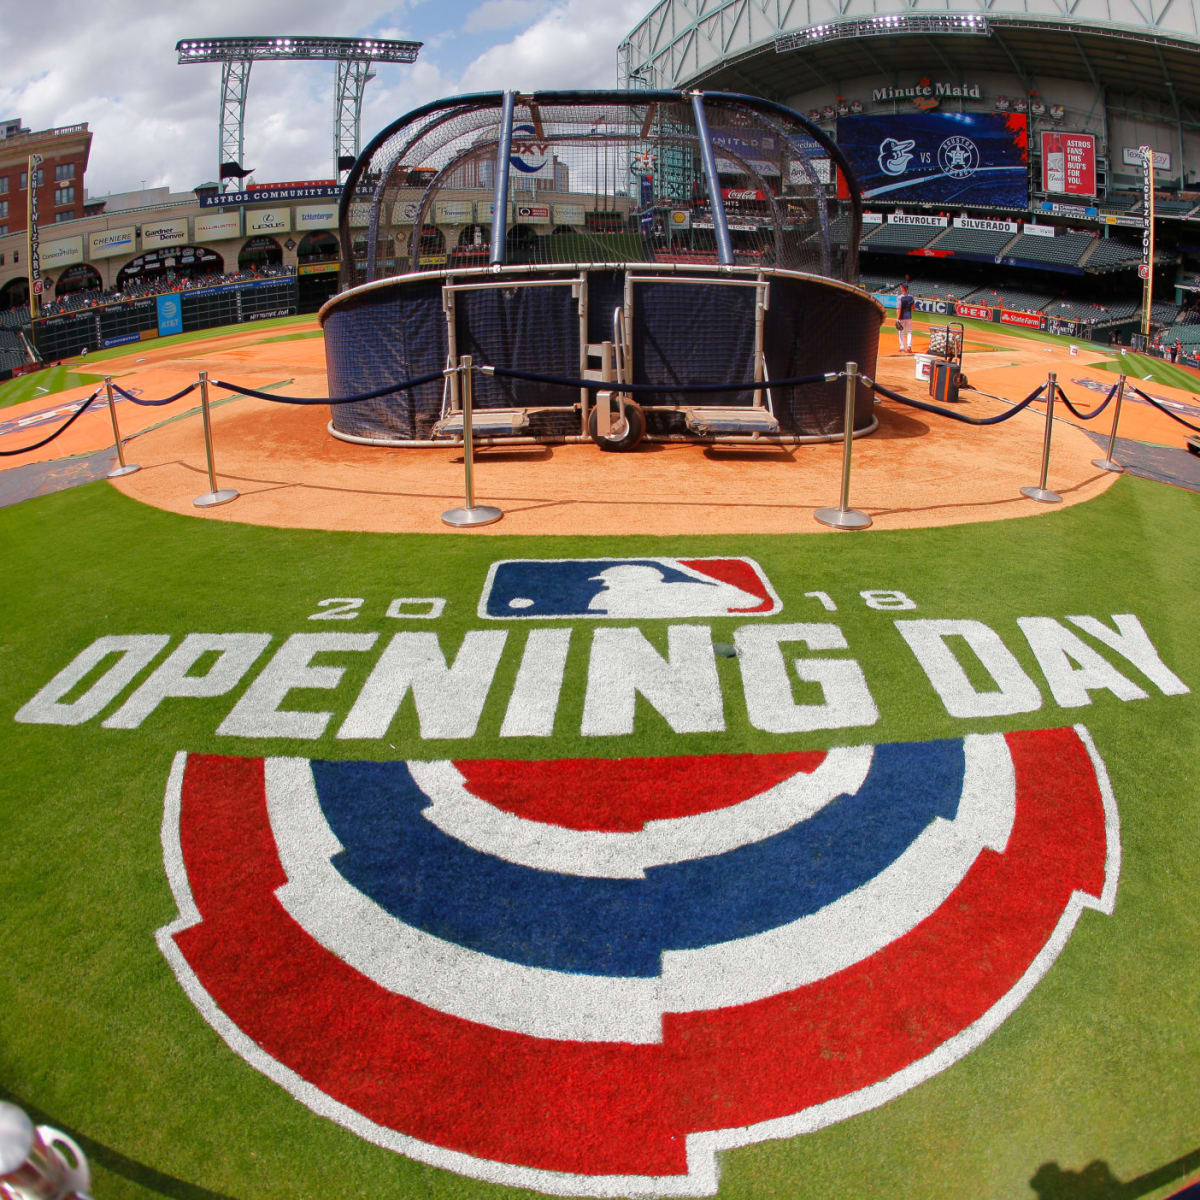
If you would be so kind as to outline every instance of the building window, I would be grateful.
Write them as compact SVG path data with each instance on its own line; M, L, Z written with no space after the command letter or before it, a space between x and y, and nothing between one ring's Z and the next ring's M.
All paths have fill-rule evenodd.
M73 180L75 176L75 163L64 163L55 166L55 181Z
M8 210L9 208L9 203L6 199L0 202L0 218L7 218L9 214Z
M42 187L44 180L44 173L43 168L38 168L35 177L35 187ZM27 189L28 183L28 176L27 171L22 171L20 175L19 189L23 190Z
M0 194L7 194L9 189L9 178L5 175L0 178Z
M54 218L56 223L73 220L75 217L73 210L66 210L56 213Z
M55 205L60 206L73 204L75 199L75 189L72 185L65 187L60 187L55 193Z

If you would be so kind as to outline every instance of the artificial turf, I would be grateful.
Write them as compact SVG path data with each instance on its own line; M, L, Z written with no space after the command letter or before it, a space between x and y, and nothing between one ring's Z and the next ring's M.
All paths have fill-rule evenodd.
M0 1089L50 1122L81 1135L95 1167L97 1197L517 1196L525 1193L460 1177L373 1146L312 1113L234 1054L192 1007L156 946L154 932L176 917L160 844L164 789L175 752L375 759L544 759L766 753L1086 724L1107 767L1121 818L1122 868L1114 915L1086 911L1060 958L1020 1008L976 1052L885 1106L805 1135L723 1153L721 1197L977 1197L1162 1196L1196 1164L1195 1114L1200 1104L1200 973L1196 957L1200 860L1192 845L1198 818L1200 643L1190 611L1200 573L1197 495L1126 477L1094 502L1018 520L927 530L814 536L541 538L342 534L213 523L143 507L102 482L0 510L0 560L5 564L7 621L0 651L1 845ZM474 738L423 739L410 695L382 739L338 741L333 734L388 637L399 630L435 633L449 661L469 631L489 626L475 611L491 563L504 559L662 555L752 557L763 569L784 603L770 621L835 623L863 672L880 713L871 727L779 735L752 726L733 657L716 657L724 701L723 733L678 733L642 700L632 735L588 736L580 729L594 621L514 622ZM273 638L269 652L227 696L167 700L134 731L102 727L137 681L94 718L74 726L19 723L13 714L98 636L189 633L264 632ZM1081 708L1057 705L1016 619L1135 613L1165 663L1193 692L1167 696L1116 654L1089 643L1149 695L1126 702L1099 688ZM1043 695L1036 712L967 720L951 717L897 631L896 620L976 619L996 632ZM325 653L318 661L347 668L336 690L293 690L287 708L336 715L316 740L223 737L216 730L268 655L291 633L379 633L373 653ZM553 737L502 738L499 731L529 627L574 625ZM445 613L435 621L388 618L395 597L445 597ZM350 621L315 621L322 599L361 599ZM714 642L729 645L744 618L709 619ZM668 620L633 623L665 655ZM881 608L880 589L903 593L916 608ZM814 685L794 683L797 701L815 700ZM1106 1177L1118 1191L1078 1190ZM86 692L95 672L62 699Z

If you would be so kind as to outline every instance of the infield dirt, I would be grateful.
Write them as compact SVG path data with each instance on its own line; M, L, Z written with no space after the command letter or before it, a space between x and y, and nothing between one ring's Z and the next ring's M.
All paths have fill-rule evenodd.
M279 526L387 532L449 532L440 515L463 502L464 480L460 447L398 449L347 444L327 433L328 408L290 406L211 389L217 486L241 493L234 503L200 511L192 500L209 490L197 392L164 409L118 404L126 455L143 470L114 482L124 493L149 505L206 519ZM475 502L500 506L505 519L478 532L527 534L714 533L824 532L812 512L839 504L843 453L841 443L762 448L646 443L635 453L610 454L589 445L527 446L483 450L476 456ZM876 405L879 429L855 441L849 502L882 528L924 527L1037 515L1059 507L1028 500L1018 489L1039 483L1045 423L1040 402L1010 421L987 427L967 426L887 400ZM94 367L147 400L173 394L196 380L199 372L247 387L305 397L327 394L321 337L283 338L252 329L172 346L138 347ZM1092 365L1112 357L1110 351L1036 343L999 333L971 330L963 364L971 385L957 411L976 417L998 415L1009 403L1022 399L1054 372L1079 409L1093 410L1116 377ZM1117 477L1092 465L1099 448L1058 406L1047 485L1069 506L1098 496ZM60 438L39 451L6 459L7 466L93 452L112 442L106 406L98 402ZM1131 402L1122 409L1121 437L1182 448L1185 430L1143 402ZM910 356L899 354L893 328L882 331L877 381L912 398L929 399ZM47 397L5 411L6 423L47 410ZM0 438L0 447L36 440L44 426L16 430ZM59 409L91 393L83 387L54 397ZM1190 395L1155 384L1154 394L1187 402ZM316 321L289 327L290 335L317 330ZM1097 423L1102 434L1111 428L1107 414Z

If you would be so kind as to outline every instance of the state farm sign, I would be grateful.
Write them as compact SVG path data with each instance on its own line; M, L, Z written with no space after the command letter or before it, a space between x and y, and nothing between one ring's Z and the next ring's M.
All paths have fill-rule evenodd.
M1035 314L1006 310L1002 310L1000 316L1001 323L1023 326L1028 328L1041 329L1045 318L1040 314Z

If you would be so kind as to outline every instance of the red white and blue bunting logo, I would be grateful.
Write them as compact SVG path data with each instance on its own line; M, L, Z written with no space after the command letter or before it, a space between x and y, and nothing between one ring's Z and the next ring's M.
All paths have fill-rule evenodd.
M229 1046L310 1108L382 1146L471 1177L563 1195L708 1195L717 1191L718 1150L818 1129L884 1103L956 1062L994 1032L1050 969L1085 907L1112 912L1119 868L1118 818L1105 771L1086 730L1079 727L796 753L612 760L340 762L177 755L168 789L162 844L180 917L157 934L160 946L190 997Z

